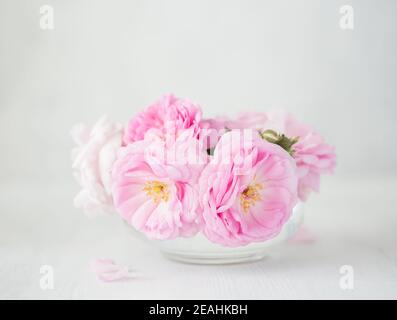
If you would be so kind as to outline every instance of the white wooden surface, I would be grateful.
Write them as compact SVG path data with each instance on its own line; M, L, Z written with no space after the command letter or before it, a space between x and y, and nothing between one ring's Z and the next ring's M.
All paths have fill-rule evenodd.
M322 193L312 197L306 208L306 226L314 233L316 240L311 244L286 244L271 250L267 259L256 263L224 266L202 266L182 264L166 260L154 247L130 236L116 217L103 217L91 220L72 207L72 197L77 188L70 186L56 185L46 186L18 183L2 183L0 190L0 299L87 299L91 298L130 299L267 299L271 298L308 299L397 298L397 178L344 178L328 177L322 187ZM134 280L115 283L101 283L89 270L90 259L99 257L110 257L118 262L128 264L144 273L144 277ZM351 265L354 269L354 290L342 290L338 284L341 276L339 272L341 265ZM39 287L41 265L51 265L54 269L54 290L44 290Z

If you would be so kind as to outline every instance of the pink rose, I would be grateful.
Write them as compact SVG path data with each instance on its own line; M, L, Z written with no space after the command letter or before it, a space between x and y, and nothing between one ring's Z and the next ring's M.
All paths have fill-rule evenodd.
M263 129L271 129L284 134L289 137L297 137L298 139L296 143L292 145L292 153L297 165L298 183L298 194L301 201L306 201L311 191L319 192L320 180L320 175L328 173L332 173L336 164L335 148L325 143L322 137L311 128L299 122L291 115L287 113L273 113L268 115L268 120L263 124Z
M214 128L220 131L223 129L256 129L258 130L262 128L264 123L269 119L265 113L253 112L245 112L240 114L235 118L231 118L223 116L224 117L217 117L213 119L204 119L202 122L208 127Z
M213 148L217 143L222 135L229 130L236 129L255 129L259 130L263 125L267 119L267 116L263 113L256 113L246 112L239 114L236 118L222 117L218 117L211 119L203 119L200 124L201 130L200 137L206 136L208 137L207 144L209 148Z
M113 194L116 209L126 221L136 229L142 232L150 238L157 239L171 239L180 236L186 237L195 235L199 230L201 225L201 219L197 212L198 204L197 180L207 160L207 155L196 146L200 141L191 138L189 129L181 134L171 147L167 146L165 141L159 139L155 140L144 140L129 144L121 149L113 170Z
M225 122L225 126L229 128L230 129L257 129L257 130L261 129L263 125L267 120L268 116L264 113L254 112L245 112L240 114L234 119L230 119L226 121Z
M244 137L237 137L234 130L223 135L215 149L214 156L203 171L199 181L200 199L205 226L203 232L209 240L227 246L237 246L267 240L277 235L290 216L297 201L297 189L296 166L291 156L280 147L262 140L256 132Z
M301 201L306 201L311 191L319 192L320 180L321 174L332 173L336 163L336 157L334 147L327 145L321 136L308 126L299 122L290 114L281 112L273 113L248 113L241 113L236 119L218 119L218 126L222 125L231 129L241 129L248 128L262 131L270 129L275 131L280 134L284 134L289 138L293 138L297 137L298 141L292 145L292 153L297 165L298 183L298 195Z
M206 149L213 149L218 142L221 136L228 130L223 119L218 118L216 119L207 118L209 119L203 119L200 123L200 133L199 138L202 142L205 145Z
M75 207L83 208L86 214L91 216L102 213L109 213L113 212L113 204L111 192L111 169L116 157L117 152L122 143L123 128L121 124L117 123L113 123L104 115L92 128L88 127L83 124L77 125L73 128L71 133L77 147L73 149L72 154L73 167L75 175L82 188L74 200Z
M192 129L196 136L198 135L200 121L202 112L200 107L187 100L185 100L178 98L173 95L165 95L160 100L149 106L130 121L126 129L124 137L124 142L127 144L144 139L147 134L157 136L164 139L174 141L181 132L186 129Z

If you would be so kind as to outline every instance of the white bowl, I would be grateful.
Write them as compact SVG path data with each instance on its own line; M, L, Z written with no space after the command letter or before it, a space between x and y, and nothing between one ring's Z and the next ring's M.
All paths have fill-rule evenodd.
M224 264L237 263L260 260L266 256L268 248L277 244L288 240L294 235L302 224L304 215L303 210L303 204L299 203L294 209L290 218L283 227L281 232L275 237L267 241L254 243L244 246L231 248L216 244L211 242L201 234L199 234L191 238L179 238L171 240L150 240L144 237L148 241L160 249L163 254L170 259L182 262L198 264ZM135 235L141 238L144 236L133 229Z

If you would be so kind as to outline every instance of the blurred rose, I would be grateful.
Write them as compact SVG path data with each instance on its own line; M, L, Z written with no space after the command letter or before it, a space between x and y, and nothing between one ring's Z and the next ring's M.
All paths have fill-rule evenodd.
M83 124L76 125L73 129L71 133L77 147L72 150L72 157L74 173L82 189L73 201L76 207L83 208L86 214L91 216L102 213L109 213L113 212L113 204L111 192L111 174L112 166L116 158L117 152L121 146L122 142L123 128L121 124L112 122L104 115L91 129Z
M270 129L283 134L291 138L298 138L297 142L292 145L292 154L296 162L298 170L298 193L299 197L302 201L306 201L311 191L319 192L320 182L320 175L328 173L332 173L336 164L336 157L334 147L326 144L323 138L309 126L305 125L297 120L291 115L287 113L269 113L267 121L263 125L264 130Z

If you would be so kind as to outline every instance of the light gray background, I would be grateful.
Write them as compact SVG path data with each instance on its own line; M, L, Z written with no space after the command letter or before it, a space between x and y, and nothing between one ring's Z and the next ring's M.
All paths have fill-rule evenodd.
M396 116L397 38L397 4L394 0L366 1L318 1L208 0L74 1L0 0L0 115L1 179L48 179L66 182L70 176L69 150L72 145L68 133L71 126L80 121L92 123L105 112L113 118L124 122L162 94L171 92L201 104L205 115L235 114L242 110L260 111L280 108L289 110L319 130L338 151L338 174L389 174L396 171L397 151L393 142L395 135L393 128ZM54 31L44 31L39 28L39 7L47 3L54 7ZM353 31L339 29L340 6L347 3L355 9L355 27Z
M175 0L92 1L82 0L0 0L0 288L0 297L13 298L52 297L73 298L100 297L149 298L197 297L220 298L308 298L397 297L397 253L395 249L397 218L395 201L397 150L395 143L397 56L397 2L392 0L288 0L203 0L197 1ZM205 269L171 264L146 247L137 245L134 252L115 219L87 221L81 212L72 208L72 199L78 188L72 178L70 158L71 141L69 130L75 122L93 123L104 113L124 123L145 106L163 94L171 92L200 103L206 116L222 114L232 115L242 111L288 110L316 128L337 151L338 164L335 176L324 178L321 195L313 197L307 205L307 222L319 239L315 244L302 250L287 248L278 252L270 262L228 269ZM119 287L99 287L91 275L83 273L92 254L114 256L154 275L153 281ZM38 271L41 264L56 265L58 292L42 292L38 286ZM339 266L351 263L357 270L357 291L342 292L338 286ZM355 30L341 30L339 8L346 4L354 6ZM54 7L54 30L40 30L40 8L44 3ZM179 285L180 291L170 292L169 286ZM236 287L236 279L242 276L246 279ZM198 288L196 297L191 285Z

